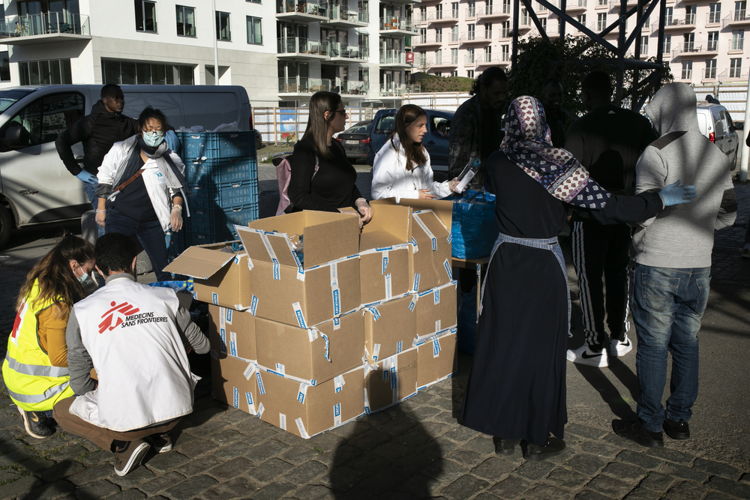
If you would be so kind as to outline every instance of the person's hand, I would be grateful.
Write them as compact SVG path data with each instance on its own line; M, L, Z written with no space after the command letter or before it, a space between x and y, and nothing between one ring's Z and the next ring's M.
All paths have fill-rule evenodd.
M449 187L452 192L459 193L459 190L458 192L457 187L460 181L457 177L449 181Z
M355 203L357 210L360 215L360 220L363 225L368 223L372 218L372 210L370 206L367 201L363 198L358 198Z
M429 189L420 189L419 192L418 199L428 199L426 200L434 199L435 197L431 192Z
M86 184L94 185L98 185L98 178L93 174L85 170L81 170L76 176L80 181Z
M172 231L177 232L181 230L183 225L182 210L182 205L176 204L172 206L170 218L170 223Z
M692 201L696 198L697 194L695 185L687 185L683 186L680 180L676 182L666 186L659 191L659 195L661 198L665 207L673 206L688 203Z
M96 211L95 220L98 226L103 227L105 227L106 217L106 209L97 209Z

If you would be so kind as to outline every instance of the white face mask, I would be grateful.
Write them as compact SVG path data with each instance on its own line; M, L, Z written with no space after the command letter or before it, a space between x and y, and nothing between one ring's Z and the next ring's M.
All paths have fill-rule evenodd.
M164 140L164 132L160 131L150 131L144 132L142 134L145 144L151 147L156 147L160 145Z

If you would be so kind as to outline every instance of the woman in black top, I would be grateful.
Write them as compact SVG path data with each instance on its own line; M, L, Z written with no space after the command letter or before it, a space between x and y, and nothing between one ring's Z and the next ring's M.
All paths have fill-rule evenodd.
M354 207L360 213L361 223L366 224L371 218L371 208L356 186L357 173L346 157L343 146L333 139L333 135L345 129L346 114L340 95L332 92L321 91L314 94L310 99L308 124L302 139L295 145L294 152L290 160L291 168L291 177L288 189L288 193L291 203L289 211L310 210L329 211L334 212L343 207Z
M497 189L496 216L500 234L491 255L483 288L476 348L468 384L462 422L466 426L493 436L497 452L511 454L520 441L526 458L538 459L562 451L564 426L567 421L565 387L566 352L570 315L564 258L556 237L566 222L566 205L602 224L643 221L658 214L664 207L687 202L695 196L694 187L667 186L659 192L646 192L636 196L613 196L599 186L569 151L552 146L550 130L541 104L534 97L522 96L512 102L504 119L505 136L499 150L488 158L487 171Z

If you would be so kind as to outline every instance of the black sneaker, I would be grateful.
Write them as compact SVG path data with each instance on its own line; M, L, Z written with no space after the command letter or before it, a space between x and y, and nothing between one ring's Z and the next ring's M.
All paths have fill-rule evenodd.
M173 445L171 437L168 433L164 433L160 434L155 434L150 436L145 439L151 446L154 451L159 454L166 453L173 449Z
M528 443L523 450L524 459L532 460L541 460L558 454L564 450L566 446L563 440L553 437L549 437L544 445L539 445Z
M142 440L125 442L119 447L115 448L114 454L115 456L115 462L114 471L119 476L124 476L137 467L150 449L150 445L146 442Z
M39 439L44 439L54 434L55 430L51 424L50 419L40 412L25 411L19 407L17 407L22 417L25 430L30 436Z
M653 432L649 431L645 428L640 420L631 421L617 420L612 421L612 427L615 433L620 436L633 441L646 447L664 447L663 435L662 432Z
M690 432L689 425L687 421L674 421L669 419L665 419L663 423L663 429L669 437L675 440L685 440L690 438Z
M495 453L501 455L511 455L515 453L515 448L520 442L520 440L514 440L502 439L498 437L493 437L493 441L495 449Z

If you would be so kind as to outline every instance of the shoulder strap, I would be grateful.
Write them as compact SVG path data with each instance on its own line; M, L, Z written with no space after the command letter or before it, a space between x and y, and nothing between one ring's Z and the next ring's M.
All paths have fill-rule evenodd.
M136 180L142 175L144 171L141 167L137 172L128 179L117 186L113 192L121 192L123 189Z

